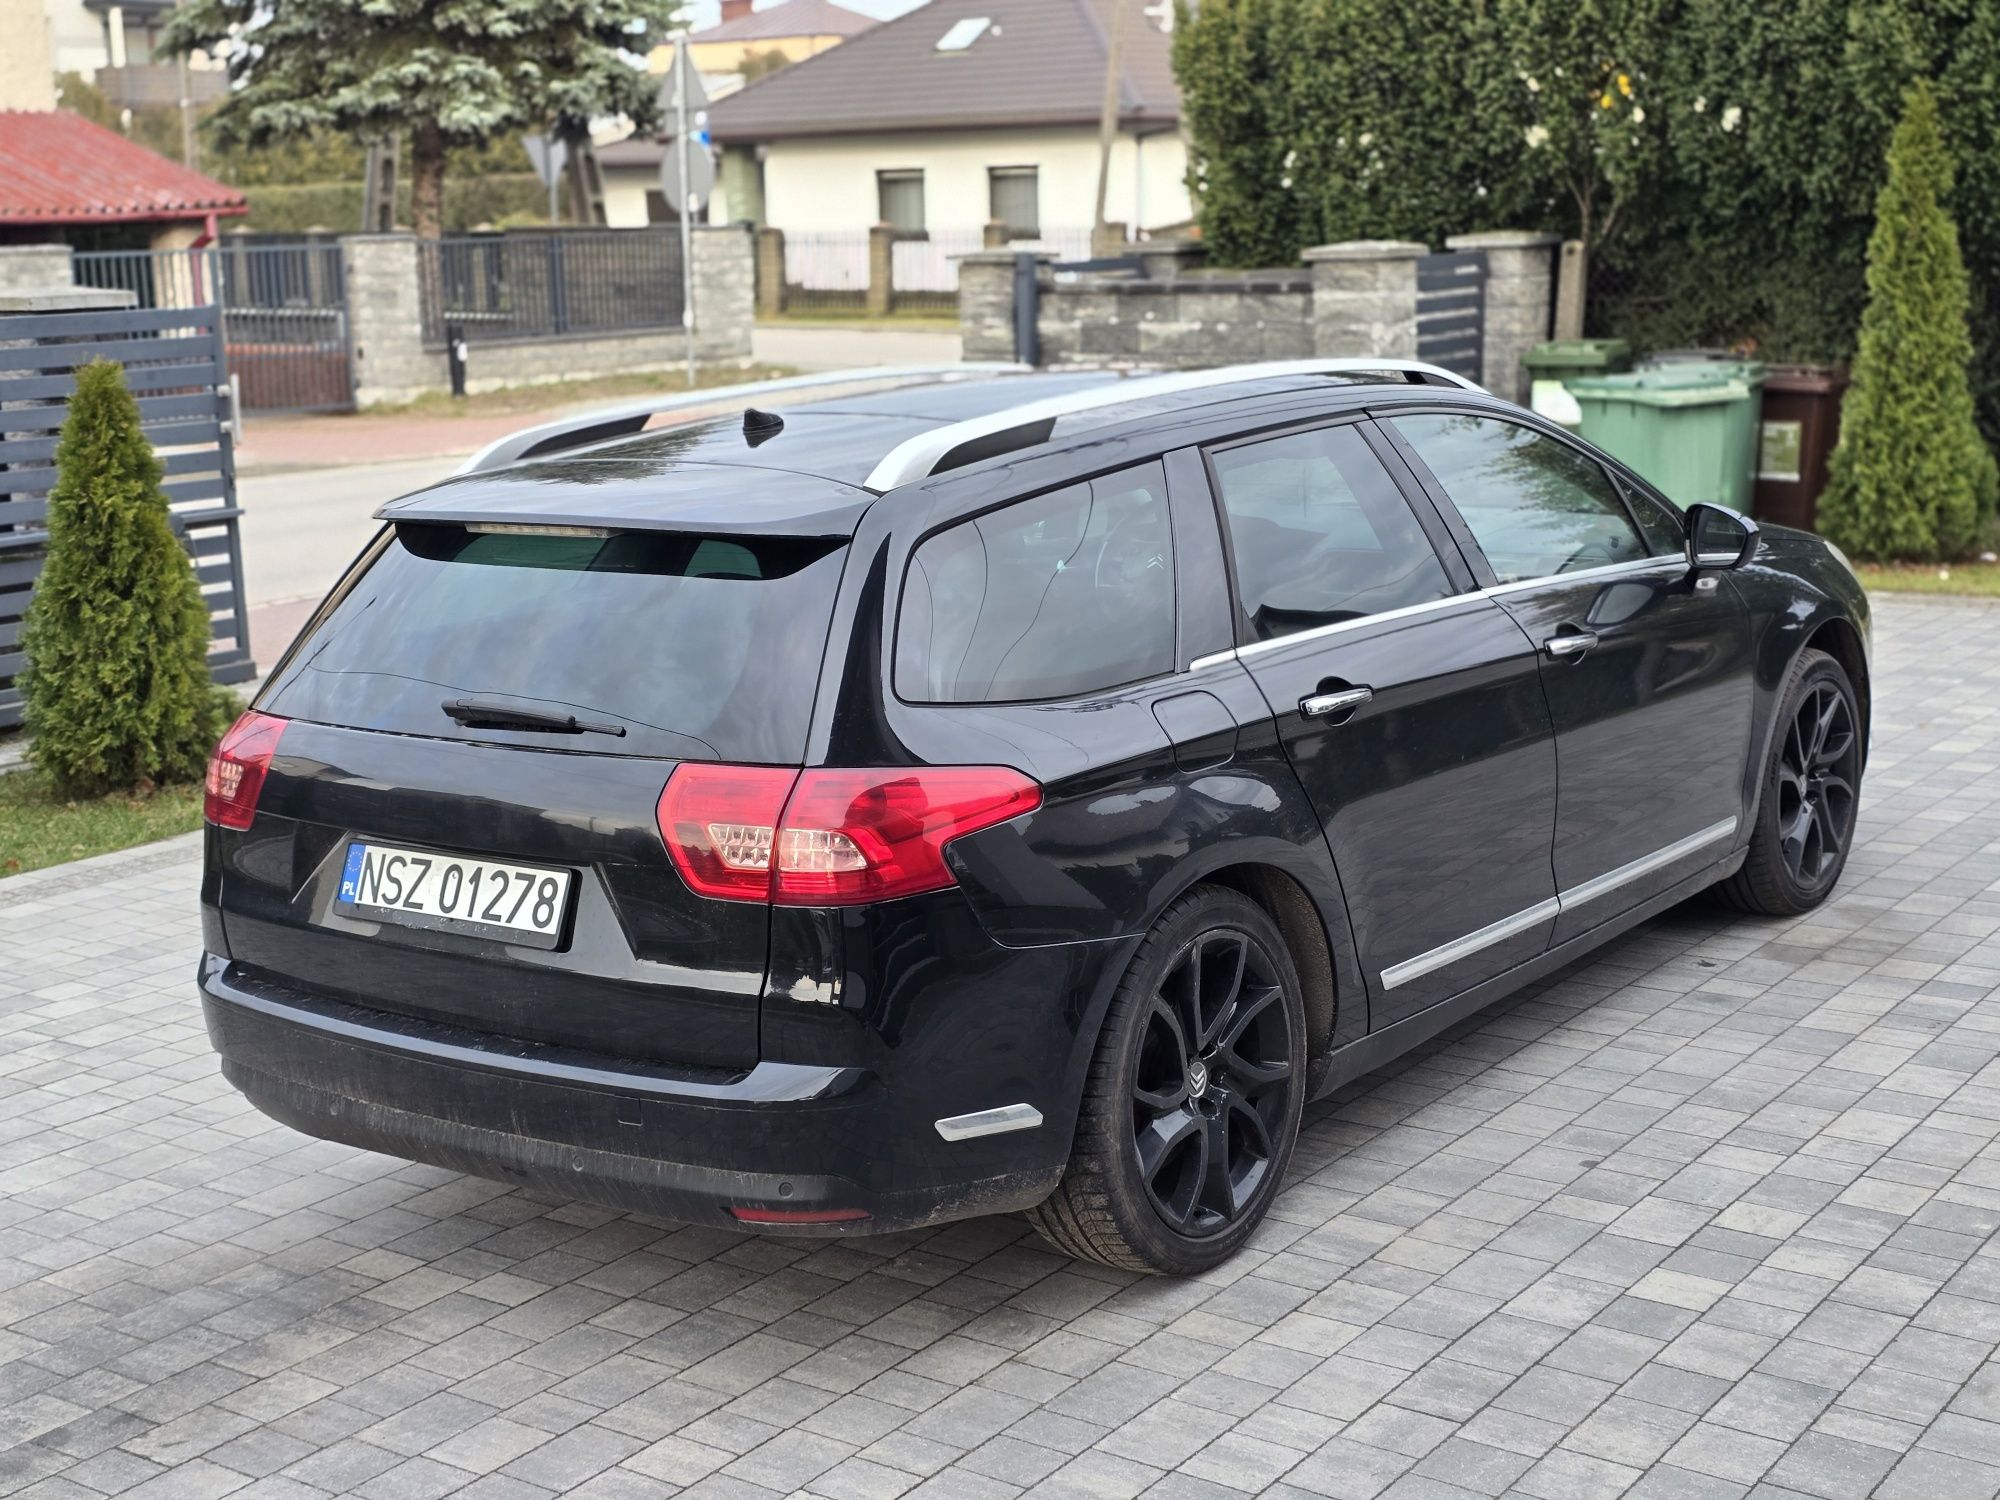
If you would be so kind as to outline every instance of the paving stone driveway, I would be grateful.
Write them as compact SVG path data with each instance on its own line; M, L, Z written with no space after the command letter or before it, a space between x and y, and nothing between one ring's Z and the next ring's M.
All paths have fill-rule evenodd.
M0 1489L50 1497L661 1495L1043 1495L1616 1496L1988 1496L2000 1487L2000 939L2000 608L1910 601L1881 609L1876 735L1860 844L1837 902L1802 922L1744 921L1694 906L1655 922L1542 988L1312 1112L1287 1192L1254 1249L1199 1283L1139 1279L1058 1259L1012 1218L885 1240L812 1244L671 1228L307 1140L253 1114L216 1076L193 997L195 852L189 840L0 885Z

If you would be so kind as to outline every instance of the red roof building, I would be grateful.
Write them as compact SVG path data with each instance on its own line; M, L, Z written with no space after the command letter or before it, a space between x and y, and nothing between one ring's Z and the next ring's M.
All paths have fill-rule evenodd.
M247 214L245 195L68 111L0 111L0 243L85 238L79 232L98 227L126 226L126 238L142 238L149 225L157 236L176 227L213 234L217 219Z

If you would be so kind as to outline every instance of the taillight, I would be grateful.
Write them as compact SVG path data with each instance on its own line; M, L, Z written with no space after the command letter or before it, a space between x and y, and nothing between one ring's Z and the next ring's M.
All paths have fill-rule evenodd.
M791 905L845 905L884 900L947 887L955 882L943 856L949 842L1032 810L1040 804L1040 788L1022 773L1003 767L789 770L687 763L674 770L658 804L660 832L677 867L692 889L710 897Z
M288 721L253 711L244 713L224 735L209 759L205 784L204 817L210 822L229 829L246 830L251 826L268 769Z
M769 898L771 886L771 853L777 825L798 773L788 769L708 764L682 764L671 774L657 806L657 821L666 846L686 883L701 896L761 902Z

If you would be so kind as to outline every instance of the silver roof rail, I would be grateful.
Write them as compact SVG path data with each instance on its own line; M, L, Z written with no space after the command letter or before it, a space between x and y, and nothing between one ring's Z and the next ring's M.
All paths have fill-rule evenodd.
M860 368L770 379L654 397L609 406L519 430L483 446L453 472L457 475L484 472L536 457L640 432L657 415L716 406L723 408L758 397L832 387L852 387L858 390L923 382L945 382L998 375L1031 373L1030 366L1000 362L957 362Z
M1439 383L1466 390L1484 391L1476 382L1439 366L1408 359L1353 357L1275 361L1134 377L1039 400L939 427L905 440L879 461L864 482L865 488L881 492L931 476L959 449L1023 429L1044 428L1040 436L1026 436L1015 448L1046 440L1059 418L1087 411L1126 404L1154 397L1275 377L1330 375L1401 374L1415 383ZM986 452L1007 451L1004 445L986 445Z

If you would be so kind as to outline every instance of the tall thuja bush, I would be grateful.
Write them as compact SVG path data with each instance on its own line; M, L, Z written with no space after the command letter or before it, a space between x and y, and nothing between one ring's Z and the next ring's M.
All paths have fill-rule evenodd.
M206 662L210 625L189 557L172 531L159 463L140 427L139 413L118 365L98 360L80 370L56 453L57 479L48 499L47 555L25 623L25 718L35 765L63 795L86 795L196 778L223 726L227 708L211 683Z
M1203 0L1198 13L1180 8L1174 32L1173 58L1183 94L1183 114L1189 138L1188 186L1196 202L1206 243L1216 260L1235 265L1285 264L1310 240L1294 189L1298 164L1286 142L1285 105L1277 84L1289 0Z
M1951 190L1951 168L1930 86L1919 81L1906 95L1903 117L1892 138L1868 253L1868 304L1862 320L1853 384L1844 402L1842 438L1833 456L1830 483L1819 509L1821 531L1854 554L1875 558L1935 559L1964 553L1993 514L1997 482L1995 460L1978 433L1967 374L1972 348L1967 326L1969 291L1956 228L1944 204Z

